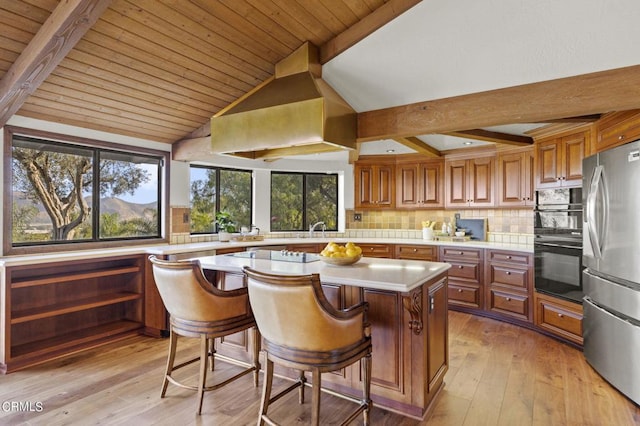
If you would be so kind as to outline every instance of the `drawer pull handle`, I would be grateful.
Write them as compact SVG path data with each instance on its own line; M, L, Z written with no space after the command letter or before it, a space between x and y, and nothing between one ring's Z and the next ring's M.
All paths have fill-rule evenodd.
M417 249L415 248L414 247L413 252L417 252Z
M506 275L510 275L512 273L510 271L506 271Z
M565 316L561 313L558 313L558 317L562 318Z
M509 255L506 256L507 259L511 259L513 257Z
M459 264L458 269L462 269L465 267L461 265L460 266Z
M462 289L458 289L457 291L458 293L462 293L464 291Z
M623 135L619 135L618 138L618 140L623 140L625 136Z
M505 301L511 301L511 298L509 297L504 298L507 300Z
M462 252L459 252L459 255L464 255L464 252L460 251Z

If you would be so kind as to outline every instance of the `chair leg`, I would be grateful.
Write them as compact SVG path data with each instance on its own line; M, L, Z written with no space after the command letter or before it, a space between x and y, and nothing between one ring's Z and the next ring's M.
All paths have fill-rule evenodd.
M215 342L215 338L211 338L210 340L209 338L208 358L210 369L210 371L214 371L215 367L215 355L216 351Z
M161 398L164 398L167 388L169 382L168 378L171 374L173 369L175 358L177 343L178 336L170 327L169 351L161 392Z
M206 382L207 368L207 361L209 346L209 340L206 335L202 334L200 340L201 338L201 346L199 376L197 410L197 414L200 415L201 413L203 401L205 382Z
M265 369L263 381L263 389L258 422L258 426L264 425L263 416L266 416L268 408L270 402L272 386L274 366L273 361L268 359L268 354L265 353Z
M365 426L369 426L369 415L372 403L370 397L371 372L372 368L371 361L371 354L367 354L363 359L363 402L367 404L367 406L363 413L363 422Z
M320 407L321 391L321 374L318 368L313 368L312 371L312 415L311 422L312 426L318 426L319 424Z
M304 404L305 398L305 384L307 380L304 373L304 369L299 371L299 376L298 380L300 384L299 389L299 404Z
M260 366L259 355L261 347L261 337L257 327L253 327L251 334L253 342L252 341L253 348L252 346L252 351L253 365L255 369L253 373L254 383L254 387L258 387L259 375Z

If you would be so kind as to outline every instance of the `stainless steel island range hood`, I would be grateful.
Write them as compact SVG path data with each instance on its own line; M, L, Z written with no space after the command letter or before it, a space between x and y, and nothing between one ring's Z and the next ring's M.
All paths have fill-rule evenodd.
M317 47L307 42L275 66L275 77L211 118L211 145L213 153L232 155L254 159L271 159L286 156L319 153L356 148L357 114L322 78Z

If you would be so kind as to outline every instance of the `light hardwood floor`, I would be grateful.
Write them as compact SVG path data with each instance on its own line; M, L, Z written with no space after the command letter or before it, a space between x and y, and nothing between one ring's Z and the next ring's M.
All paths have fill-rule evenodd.
M450 311L450 368L445 378L445 387L425 420L421 422L373 408L372 425L574 425L615 426L640 425L640 409L600 378L585 361L580 351L532 331L493 320ZM223 389L205 394L202 416L195 415L196 393L169 385L166 398L160 399L159 394L168 341L139 336L0 377L0 424L55 425L151 425L252 425L256 423L261 388L253 388L250 375ZM273 416L285 425L309 423L309 403L298 405L295 393L274 404ZM335 424L353 406L330 395L323 395L321 418L324 424ZM177 357L184 359L198 350L197 339L182 339ZM31 403L32 411L11 411L11 402ZM215 378L234 369L219 361ZM185 374L195 381L196 366Z

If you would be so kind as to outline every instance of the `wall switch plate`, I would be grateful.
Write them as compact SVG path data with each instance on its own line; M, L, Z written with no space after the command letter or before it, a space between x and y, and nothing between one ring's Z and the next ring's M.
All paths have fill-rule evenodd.
M362 221L362 214L360 213L354 213L354 221Z

